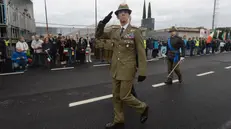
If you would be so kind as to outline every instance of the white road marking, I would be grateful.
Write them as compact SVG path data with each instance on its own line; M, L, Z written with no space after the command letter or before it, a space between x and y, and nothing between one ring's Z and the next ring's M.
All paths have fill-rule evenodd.
M97 65L93 65L93 67L98 67L105 66L109 66L111 64L99 64Z
M158 83L160 84L155 84L151 86L153 87L158 87L166 85L165 83ZM173 80L173 83L179 82L179 80Z
M225 69L231 69L231 66L227 66L229 67L225 67Z
M99 97L94 98L81 101L75 102L69 104L69 107L72 107L81 105L90 103L98 101L107 99L112 98L112 94L108 95L107 95Z
M4 76L11 75L23 74L25 72L14 72L10 73L4 73L0 74L0 76Z
M214 71L209 71L211 72L200 73L202 74L200 74L195 75L199 77L203 76L215 73Z
M155 58L147 60L147 62L156 61L160 60L158 58Z
M55 68L51 69L52 71L65 70L70 69L74 69L74 67L66 67L62 68Z

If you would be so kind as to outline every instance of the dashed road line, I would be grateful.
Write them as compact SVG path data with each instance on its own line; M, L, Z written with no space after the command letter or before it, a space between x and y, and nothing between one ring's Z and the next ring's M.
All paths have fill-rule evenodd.
M155 58L147 60L147 62L158 61L160 59L158 58Z
M152 87L156 88L157 87L165 86L166 84L163 82L164 83L160 83L152 85ZM173 80L173 83L179 82L179 80Z
M74 69L74 67L66 67L62 68L56 68L50 69L53 71L66 70L70 69Z
M210 71L208 72L202 73L195 75L199 77L203 76L215 73L214 71Z
M25 72L14 72L10 73L4 73L0 74L0 76L5 76L12 75L23 74Z
M231 69L231 66L227 66L229 67L225 67L225 69Z
M93 67L100 67L105 66L109 66L111 64L99 64L97 65L93 65Z
M99 97L94 98L81 101L75 102L69 104L69 107L72 107L81 105L95 102L102 100L103 100L107 99L112 98L112 94L108 95L107 95Z

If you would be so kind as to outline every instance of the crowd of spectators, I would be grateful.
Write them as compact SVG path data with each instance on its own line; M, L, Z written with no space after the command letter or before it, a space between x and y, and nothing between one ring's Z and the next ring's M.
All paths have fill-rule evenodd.
M187 39L185 35L182 39L184 41L185 45L186 52L185 55L190 56L202 55L209 54L213 54L216 52L218 52L231 51L231 42L230 40L226 40L214 39L210 42L207 42L207 39L205 38L191 37ZM148 59L153 58L155 58L161 56L161 48L167 46L167 41L152 39L153 38L148 38L146 41L146 54Z
M91 50L94 51L95 47L95 43L94 39L91 39L87 37L81 37L79 38L71 36L64 36L60 35L56 36L50 34L44 37L36 35L31 37L31 40L28 42L25 41L24 37L20 37L13 52L11 56L10 61L7 60L7 55L5 51L7 50L8 40L0 39L0 61L1 73L5 69L3 64L10 66L12 63L12 71L22 71L27 70L27 67L30 66L33 68L40 67L48 68L65 67L71 66L76 63L81 64L88 63L92 62L91 57ZM183 37L182 39L184 42L186 51L185 55L190 56L209 54L217 52L231 51L231 40L224 40L214 39L208 43L206 38L191 37L189 38ZM144 45L146 50L147 59L158 58L156 57L161 57L163 53L162 48L167 46L167 41L160 40L156 40L151 38L149 38L144 41Z
M67 67L72 65L76 63L82 64L86 62L87 58L89 60L87 62L91 62L91 59L85 57L89 55L89 50L91 50L92 43L92 39L91 39L87 37L86 38L82 37L78 38L71 36L62 36L60 33L58 36L54 36L50 34L49 35L44 37L36 35L31 37L31 40L28 42L25 41L24 37L21 36L16 44L15 51L13 51L11 57L12 71L22 71L27 70L27 67L30 66L33 68L40 67L49 68L63 67ZM1 46L1 51L5 51L7 47L4 42L5 41L2 41ZM3 52L1 52L1 59L5 59L7 58ZM3 67L2 65L1 68Z

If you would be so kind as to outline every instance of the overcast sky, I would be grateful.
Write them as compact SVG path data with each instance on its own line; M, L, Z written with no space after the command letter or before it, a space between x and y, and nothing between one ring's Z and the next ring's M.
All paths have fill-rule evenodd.
M148 2L151 2L152 10L152 17L156 19L155 29L167 28L174 25L179 26L183 26L194 27L203 26L211 29L212 20L213 0L146 0L146 9L148 9ZM48 19L49 23L55 23L73 25L91 25L95 23L94 13L95 15L94 2L96 0L47 0L48 12ZM230 10L231 0L218 0L217 18L216 22L217 26L231 26L231 14ZM98 20L102 19L111 11L115 11L118 7L119 4L124 2L124 0L98 0ZM126 0L126 2L129 6L132 11L132 25L140 26L141 22L144 0ZM36 22L45 22L44 5L44 0L34 0L34 10ZM118 24L118 20L114 14L110 24Z

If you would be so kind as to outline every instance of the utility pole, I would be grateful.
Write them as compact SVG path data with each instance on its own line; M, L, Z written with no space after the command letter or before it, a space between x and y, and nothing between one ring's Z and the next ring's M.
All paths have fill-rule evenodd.
M95 0L95 33L97 28L97 22L98 24L97 19L97 0Z
M46 23L46 28L47 36L49 34L48 29L48 20L47 11L47 7L46 0L44 0L45 6L45 11Z
M215 19L216 15L216 10L217 0L214 0L214 4L213 15L212 26L212 30L214 30Z

